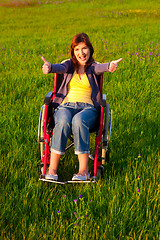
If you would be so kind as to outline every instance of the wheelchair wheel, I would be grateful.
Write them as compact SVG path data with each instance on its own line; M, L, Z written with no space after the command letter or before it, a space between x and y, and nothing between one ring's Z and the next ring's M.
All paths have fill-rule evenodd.
M112 108L110 111L110 108L109 103L106 104L105 117L103 133L102 152L102 164L108 163L109 161L109 157L110 151L109 144L111 135L112 119Z
M105 160L104 158L105 162L105 163L109 163L110 153L110 152L109 143L105 152Z
M44 153L45 148L44 141L44 115L45 105L43 105L41 109L39 119L38 133L38 137L39 149L40 155L41 161Z
M105 132L103 137L103 141L107 141L108 140L108 136L109 122L109 113L110 107L109 103L106 103L105 116L104 128L104 132Z
M103 136L102 151L102 164L104 164L109 161L108 151L107 151L108 149L109 135L108 131L109 127L109 110L110 108L109 103L106 103L105 113L105 117L103 131Z
M102 178L103 176L104 168L101 164L101 166L98 166L97 169L97 178Z

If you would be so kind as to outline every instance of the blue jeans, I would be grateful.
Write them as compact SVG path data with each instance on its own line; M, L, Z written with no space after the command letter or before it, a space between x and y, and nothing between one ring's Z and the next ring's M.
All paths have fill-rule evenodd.
M53 130L53 134L51 147L51 151L53 151L53 152L61 155L65 154L65 150L67 142L67 140L71 133L73 133L74 137L75 154L80 154L89 153L90 149L90 130L94 128L96 125L98 117L98 111L91 105L86 103L82 103L76 102L78 103L66 103L62 105L59 106L55 111L54 116L55 126Z

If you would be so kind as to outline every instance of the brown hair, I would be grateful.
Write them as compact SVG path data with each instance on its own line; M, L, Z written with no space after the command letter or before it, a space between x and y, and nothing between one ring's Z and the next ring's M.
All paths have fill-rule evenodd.
M94 61L93 56L92 58L94 51L94 49L87 34L83 33L78 33L80 34L76 34L73 38L71 44L70 50L71 58L74 64L75 70L78 71L79 65L79 63L74 54L74 49L79 43L84 42L86 45L90 50L90 55L89 59L86 64L85 68L86 70L87 66L89 66L92 61Z

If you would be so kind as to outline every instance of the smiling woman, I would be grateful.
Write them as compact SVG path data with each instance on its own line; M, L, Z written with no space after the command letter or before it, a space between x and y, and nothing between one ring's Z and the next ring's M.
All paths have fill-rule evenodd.
M160 158L159 144L160 108L159 90L160 82L160 27L160 12L159 1L138 0L95 0L48 0L48 4L38 4L33 7L14 8L0 7L0 72L1 106L1 148L0 173L1 195L0 239L45 239L98 239L132 239L136 240L141 239L155 240L159 239L159 229L160 209L158 204L159 200ZM37 142L37 126L39 111L46 93L53 89L53 74L44 75L41 69L43 62L39 56L43 54L51 63L59 63L63 60L69 58L71 36L82 31L87 33L95 50L93 56L96 61L103 62L122 57L124 58L124 62L119 64L115 74L105 73L103 80L103 93L107 93L107 97L113 112L113 128L111 142L110 162L106 164L104 178L98 180L96 184L76 184L63 186L44 183L38 180L39 176L39 158ZM69 180L74 172L78 172L78 161L71 148L60 161L58 172L59 179ZM0 0L0 4L10 2L16 2L21 0ZM42 0L22 0L28 2L42 2ZM90 140L94 143L95 138L94 133ZM89 161L89 167L93 168L93 162ZM135 12L138 8L142 12ZM93 153L94 146L90 146ZM57 3L62 1L66 4ZM82 198L78 199L81 193Z
M64 155L68 137L73 133L74 137L75 154L78 154L79 166L79 172L73 176L72 180L80 180L84 181L89 179L88 167L88 163L90 147L90 130L94 128L96 124L100 107L101 97L100 91L96 76L105 72L114 72L117 67L117 63L123 59L121 59L108 63L100 64L95 62L93 58L94 49L89 39L88 35L84 33L80 33L75 35L72 40L70 49L71 59L65 61L60 64L51 64L42 57L44 64L42 68L44 74L55 73L64 74L64 79L53 101L58 106L55 111L54 116L55 128L54 126L53 133L51 151L51 155L49 171L46 175L46 179L51 180L58 180L57 171L61 155Z

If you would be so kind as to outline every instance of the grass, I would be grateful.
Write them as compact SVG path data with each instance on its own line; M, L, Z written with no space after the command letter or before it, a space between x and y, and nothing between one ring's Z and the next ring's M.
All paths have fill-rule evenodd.
M160 30L159 1L106 1L48 1L38 1L29 1L1 1L0 12L0 26L1 30L0 43L1 116L1 215L1 239L110 239L146 239L155 240L159 239L159 222L160 218L159 199L159 114L160 110L159 87L160 72L159 68L160 40L159 34ZM53 88L53 75L44 76L41 70L42 63L40 55L53 63L59 62L69 57L69 50L71 39L78 32L86 32L89 36L95 49L94 58L100 62L105 62L122 57L123 61L118 65L118 69L114 74L106 73L104 77L104 90L107 94L108 100L113 111L113 124L111 140L111 154L109 164L105 166L105 176L94 185L68 185L62 186L38 182L40 172L39 165L40 161L37 140L37 129L39 114L45 94ZM78 167L78 162L72 148L60 162L58 175L62 178L70 179ZM89 163L92 172L93 164ZM90 148L94 149L94 141ZM14 2L19 2L15 6Z

